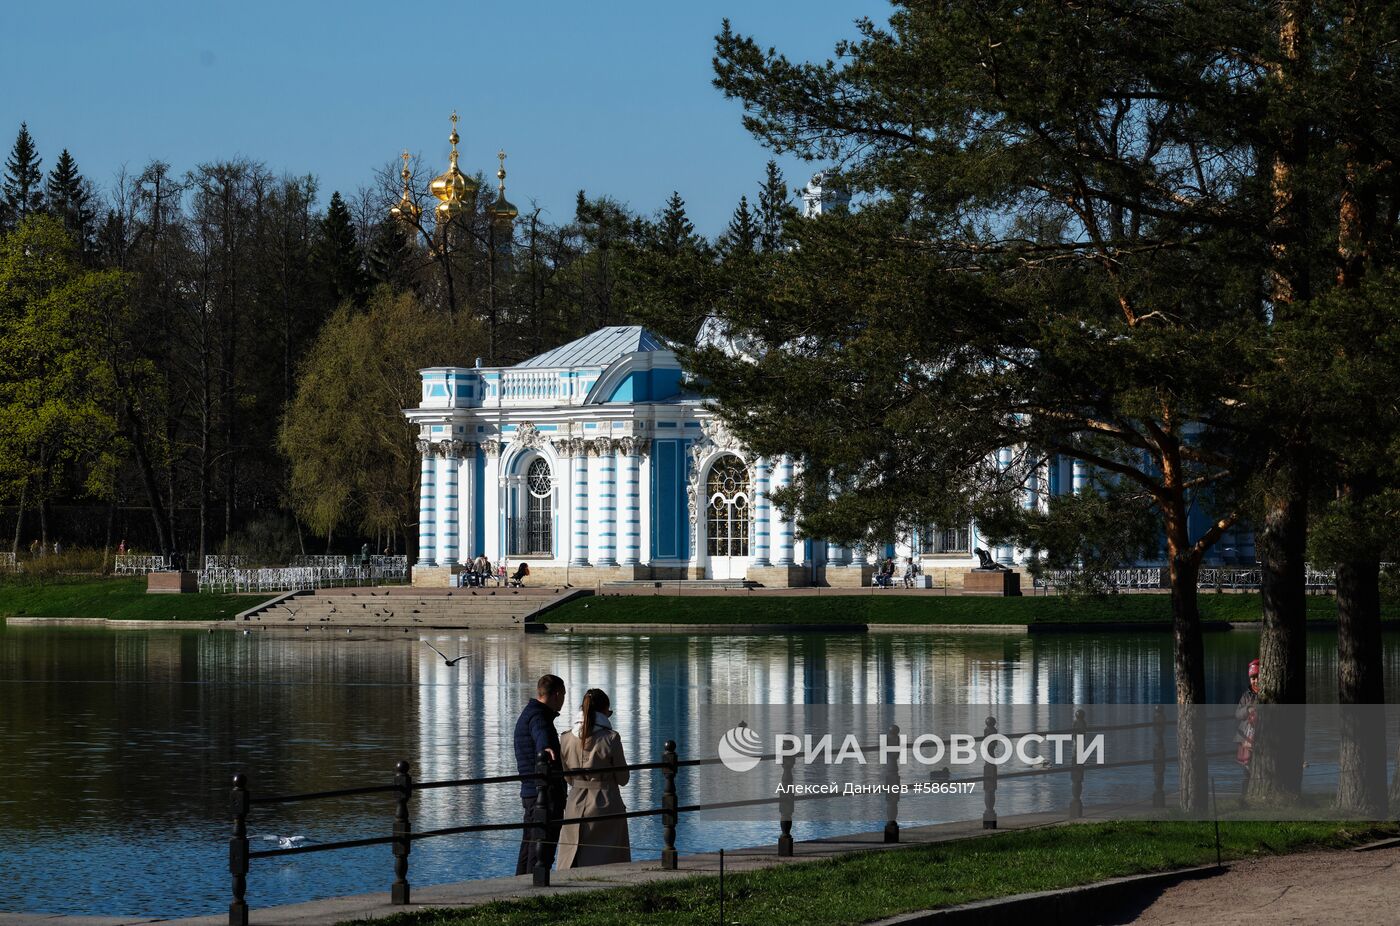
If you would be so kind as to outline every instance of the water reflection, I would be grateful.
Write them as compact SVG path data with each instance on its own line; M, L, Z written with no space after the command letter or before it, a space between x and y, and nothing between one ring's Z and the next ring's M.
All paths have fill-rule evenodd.
M1173 699L1170 640L1166 634L949 635L772 637L433 635L435 646L469 658L449 668L412 633L299 634L14 628L0 630L0 845L0 911L171 915L216 912L226 904L227 781L236 769L248 769L255 793L317 790L391 779L395 760L408 757L419 780L514 773L509 747L514 718L540 674L551 671L567 679L571 708L585 687L604 687L614 696L615 723L634 762L656 756L667 738L693 753L696 719L708 704L1165 703ZM386 848L255 863L248 898L258 906L387 887L392 869ZM387 832L393 809L387 798L369 798L257 811L255 834L305 834L321 840ZM416 884L511 872L516 839L507 835L419 842L411 860ZM414 802L414 829L514 818L520 807L512 787L426 792ZM1207 636L1207 688L1210 701L1234 703L1259 638L1237 631ZM682 826L682 850L772 841L772 828L687 820ZM1309 643L1309 687L1316 701L1335 699L1335 637L1316 633ZM1400 693L1400 634L1386 636L1387 692ZM660 780L643 775L626 797L636 807L655 802ZM660 844L654 819L633 827L639 858Z

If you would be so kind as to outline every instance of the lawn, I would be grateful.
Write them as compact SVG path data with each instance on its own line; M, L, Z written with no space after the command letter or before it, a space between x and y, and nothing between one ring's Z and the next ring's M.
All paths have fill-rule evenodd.
M810 596L779 596L760 593L721 596L649 595L598 595L571 601L545 615L545 622L552 625L579 623L752 624L1027 624L1081 622L1170 622L1170 597L1164 594L1127 594L1093 598L1045 597L1027 596L1016 598L889 594L878 592L826 593ZM1203 618L1212 622L1260 620L1260 595L1204 593L1199 597ZM1309 596L1309 619L1335 620L1335 604L1331 596ZM1398 616L1393 602L1384 608L1386 618Z
M145 577L131 578L81 578L38 581L20 579L0 582L0 616L79 617L133 620L228 620L238 613L268 599L271 595L171 594L147 594Z
M770 926L844 926L926 909L1021 893L1057 889L1116 877L1213 863L1216 857L1212 824L1123 822L1052 827L891 851L863 853L726 877L726 920ZM577 897L566 893L455 910L426 910L373 921L378 926L538 926L610 926L621 923L643 926L706 926L718 922L718 881L712 875L612 889ZM1227 859L1350 845L1400 833L1396 824L1225 822L1220 825L1222 856ZM358 920L341 926L360 926L370 921Z

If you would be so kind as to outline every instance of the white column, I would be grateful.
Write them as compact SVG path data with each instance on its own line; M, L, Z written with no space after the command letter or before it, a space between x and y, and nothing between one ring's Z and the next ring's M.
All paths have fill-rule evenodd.
M592 451L599 457L599 489L596 495L598 502L598 516L595 548L597 552L594 564L601 567L613 567L617 565L618 526L617 521L617 471L616 442L610 438L598 438L593 441Z
M841 545L833 541L826 542L826 563L828 567L838 566L842 564L844 549Z
M623 455L623 472L620 497L621 566L633 566L640 564L641 533L640 452L643 445L639 439L628 437L620 442Z
M419 532L419 547L417 565L426 567L435 565L436 528L435 523L435 470L434 463L435 451L432 443L421 439L416 446L421 455L420 485Z
M502 506L505 495L500 472L500 461L502 446L499 440L493 439L483 443L482 448L486 458L483 479L483 497L485 502L484 519L484 535L481 539L482 550L493 564L501 559L506 545L501 533Z
M589 565L589 532L587 442L580 439L573 439L568 442L572 460L572 474L571 510L573 517L572 544L572 554L569 565L583 567Z
M1009 545L1001 545L994 551L996 560L1003 565L1014 565L1014 548ZM1003 448L998 451L997 461L999 470L1004 473L1011 469L1014 457L1012 448Z
M440 491L438 501L439 516L437 525L438 529L437 556L440 566L450 566L457 562L458 552L459 524L458 517L460 500L458 496L460 457L460 441L444 440L439 445L438 475Z
M759 457L754 464L754 534L752 566L765 567L770 566L771 532L771 513L772 507L769 499L771 464L767 458Z
M475 442L467 441L463 445L459 470L460 497L458 507L459 562L463 565L468 565L481 550L476 548L481 544L475 535L476 463L478 446Z
M1080 494L1086 489L1088 482L1088 477L1087 464L1081 460L1074 460L1072 463L1072 487L1074 495Z
M791 566L794 562L794 532L792 520L786 517L782 517L780 512L781 519L778 524L777 535L777 555L774 564L778 566ZM777 489L785 489L791 486L793 477L793 461L791 455L782 455L778 472Z

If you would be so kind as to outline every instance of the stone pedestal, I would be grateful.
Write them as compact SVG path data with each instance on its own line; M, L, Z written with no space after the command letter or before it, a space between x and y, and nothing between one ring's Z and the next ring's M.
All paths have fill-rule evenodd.
M1000 571L992 570L975 570L967 570L963 576L963 593L968 595L1021 596L1021 574L1013 570Z
M867 565L855 567L843 565L830 565L823 570L827 587L840 588L868 588L874 574L874 567Z
M176 572L156 572L148 573L147 593L171 594L186 593L196 593L198 589L197 574L189 571L180 571Z
M805 587L810 585L810 572L806 565L783 565L781 566L750 566L747 570L745 579L769 588L782 588Z

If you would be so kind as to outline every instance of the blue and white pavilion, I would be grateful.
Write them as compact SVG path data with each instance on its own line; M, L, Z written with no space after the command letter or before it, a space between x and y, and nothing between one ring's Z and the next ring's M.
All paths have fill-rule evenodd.
M768 502L769 490L789 485L795 471L793 458L754 458L702 404L702 396L682 390L678 357L641 326L605 328L508 368L439 367L422 370L422 402L404 413L417 428L422 459L417 584L447 584L451 574L482 552L495 564L528 560L535 580L579 585L622 579L751 579L767 585L859 584L870 574L865 559L843 548L796 541L793 523ZM826 566L854 565L838 575Z

